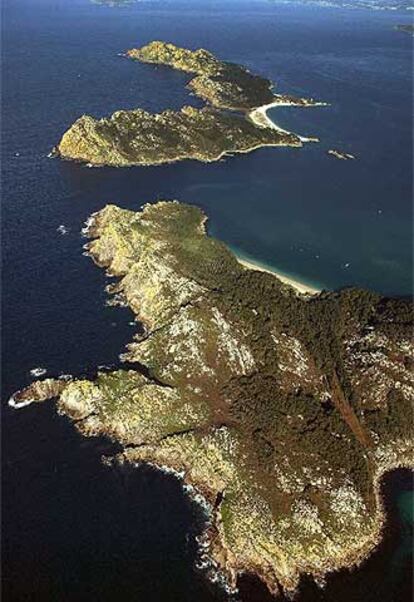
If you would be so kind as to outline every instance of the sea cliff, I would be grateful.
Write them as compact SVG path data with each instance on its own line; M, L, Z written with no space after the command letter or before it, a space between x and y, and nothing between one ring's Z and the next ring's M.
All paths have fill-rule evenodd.
M303 142L296 135L267 128L259 128L249 121L237 115L231 115L208 108L198 109L188 106L177 112L168 110L158 114L152 114L140 109L132 111L118 111L108 118L98 120L88 116L81 116L63 136L58 148L58 154L63 158L84 162L94 166L111 166L154 165L190 159L206 162L216 161L226 155L248 152L260 147L269 146L286 146L301 147Z
M301 146L309 140L276 127L268 120L259 122L255 117L259 108L278 105L307 107L324 104L308 99L276 95L271 91L272 85L270 81L260 76L252 74L242 66L221 61L205 49L193 51L162 42L153 42L141 48L128 50L125 56L143 62L168 66L197 75L187 83L193 93L209 103L200 110L187 105L179 111L167 110L159 114L152 114L141 109L117 111L107 118L97 119L83 114L65 133L53 152L62 158L86 163L90 166L114 166L153 165L191 159L207 162L216 161L227 155L249 152L264 146Z
M264 581L271 592L296 590L301 572L311 574L318 580L328 571L359 562L380 540L383 514L377 488L380 475L396 466L412 465L413 427L409 417L413 408L413 381L412 308L409 303L354 289L303 296L268 273L245 269L224 244L206 235L205 216L198 208L174 202L159 202L134 213L109 204L88 221L86 252L117 281L108 291L130 307L146 330L135 336L121 357L135 368L98 373L95 379L44 379L15 394L10 405L18 406L56 396L58 410L68 416L85 436L107 435L123 447L113 462L146 463L173 471L206 500L211 519L203 541L210 574L220 575L231 588L236 588L238 575L252 571Z

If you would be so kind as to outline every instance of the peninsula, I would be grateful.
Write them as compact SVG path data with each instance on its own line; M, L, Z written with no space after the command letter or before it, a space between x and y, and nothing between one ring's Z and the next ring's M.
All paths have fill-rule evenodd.
M272 92L273 84L269 79L252 74L244 67L240 65L219 60L211 53L204 49L199 49L195 51L178 47L173 44L158 41L154 41L141 48L135 48L127 51L126 56L132 59L147 63L169 66L197 76L188 83L189 88L197 95L219 108L248 112L260 106L271 104L289 106L326 106L326 103L318 102L313 99L299 98L289 95L276 95Z
M204 499L209 519L201 542L200 555L206 573L235 589L240 573L256 573L272 592L296 590L302 572L321 580L326 572L355 564L371 552L380 539L383 515L378 483L385 472L399 466L412 466L413 440L413 384L412 304L356 289L302 295L271 274L244 268L224 244L206 235L206 217L198 208L176 202L157 202L135 212L108 205L88 220L86 252L116 281L107 288L117 301L129 306L142 326L120 358L128 363L128 368L98 373L94 379L59 378L39 380L14 395L9 404L16 408L56 396L58 411L68 416L85 437L106 435L122 446L120 453L106 461L117 463L146 463L175 474L196 497Z
M159 114L152 114L140 109L118 111L108 118L98 119L85 115L79 118L64 135L55 149L55 153L63 158L83 162L91 166L113 166L154 165L188 159L210 162L235 153L244 153L266 146L302 146L304 142L318 140L295 135L276 126L266 115L267 110L274 106L297 106L304 107L325 105L310 99L300 98L284 95L276 95L271 91L272 85L269 80L252 74L242 66L221 61L204 49L193 51L162 42L153 42L141 48L128 50L124 56L143 62L169 66L196 75L187 84L193 93L209 103L201 109L187 106L178 111L167 110Z

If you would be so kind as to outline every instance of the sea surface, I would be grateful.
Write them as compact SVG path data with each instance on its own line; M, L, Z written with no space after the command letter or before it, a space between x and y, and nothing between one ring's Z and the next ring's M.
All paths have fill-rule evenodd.
M406 13L276 4L264 0L141 2L121 7L101 6L85 0L4 0L2 8L2 175L2 273L3 527L3 567L4 601L35 602L73 601L214 602L224 596L193 570L195 535L202 525L201 512L188 502L176 481L147 468L121 471L101 465L100 457L114 450L109 442L81 439L65 418L57 415L50 403L16 412L6 406L8 395L31 381L30 370L42 366L51 374L92 374L99 365L118 365L118 354L134 333L129 310L105 307L105 276L82 252L81 224L109 201L134 210L146 202L174 198L199 205L209 214L209 231L246 256L309 283L330 289L353 284L387 294L408 295L412 287L412 186L411 103L412 37L393 28L409 20ZM93 169L47 157L67 127L84 112L100 117L122 108L142 107L154 111L201 103L185 90L186 75L125 60L119 52L155 39L167 40L190 47L203 46L274 80L278 92L309 96L331 103L327 108L273 109L270 115L281 126L301 134L319 136L322 142L299 149L264 149L209 165L186 161L171 166L123 169ZM384 543L361 568L330 576L324 592L304 580L300 600L408 602L411 598L412 486L411 474L401 470L386 478L384 490L389 516ZM242 583L243 600L266 600L266 596L255 583ZM357 155L355 161L338 161L325 154L332 147Z

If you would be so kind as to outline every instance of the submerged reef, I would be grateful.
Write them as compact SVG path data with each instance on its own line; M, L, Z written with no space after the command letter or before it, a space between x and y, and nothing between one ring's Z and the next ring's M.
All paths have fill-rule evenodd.
M135 212L108 205L88 221L86 253L116 281L107 291L129 306L145 329L135 336L121 357L130 367L97 374L96 379L41 379L15 395L10 404L16 407L56 396L58 411L68 416L84 436L107 435L124 448L111 462L146 463L180 473L187 488L200 493L209 504L211 520L203 538L203 549L209 560L209 570L235 589L240 573L254 573L264 581L271 592L294 591L303 572L322 580L325 573L358 562L370 553L381 537L383 512L378 491L379 477L396 466L413 466L413 384L412 304L354 288L303 296L271 274L244 268L224 244L206 235L206 217L198 208L176 202L157 202Z
M84 114L65 132L54 153L63 158L83 162L93 166L107 165L112 166L153 165L187 159L195 159L201 161L215 161L226 155L249 151L266 146L301 146L309 140L280 129L268 120L256 120L257 109L280 105L305 107L324 104L308 99L275 95L271 90L272 85L269 80L252 74L241 66L221 61L204 49L193 51L162 42L153 42L142 48L128 50L124 56L143 62L166 65L196 75L187 85L194 93L210 104L200 109L187 106L178 111L167 110L159 114L149 113L141 109L117 111L108 118L98 119Z

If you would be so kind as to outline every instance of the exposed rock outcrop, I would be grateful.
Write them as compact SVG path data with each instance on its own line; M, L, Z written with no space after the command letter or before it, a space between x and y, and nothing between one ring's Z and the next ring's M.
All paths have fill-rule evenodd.
M58 154L63 158L80 161L96 166L111 166L154 165L190 159L206 162L215 161L228 154L244 153L263 146L302 146L302 142L294 134L256 127L249 121L240 116L221 112L208 108L198 109L188 106L177 112L168 110L158 114L152 114L140 109L128 111L118 111L108 118L98 120L86 115L79 118L63 136L57 148Z
M38 381L13 398L21 400L59 396L58 409L75 421L78 429L87 436L108 435L123 446L118 462L147 463L175 471L210 503L211 515L203 546L211 561L210 569L221 574L233 588L240 573L247 571L258 573L271 591L296 589L302 571L319 578L329 571L361 561L379 541L383 519L377 484L382 473L400 465L412 465L413 441L413 380L412 309L409 303L354 289L311 296L299 295L270 274L245 269L222 243L207 236L204 216L198 208L173 202L159 202L136 213L109 205L89 219L87 253L119 281L111 291L122 296L147 329L144 335L136 335L122 358L137 363L137 369L99 373L94 380ZM146 367L145 376L138 371L141 364Z
M155 165L189 159L207 162L216 161L227 155L249 152L264 146L302 146L304 141L310 141L276 127L258 127L254 120L248 118L250 113L257 107L271 103L305 106L318 105L315 101L290 97L275 96L271 90L271 81L253 74L241 66L221 61L204 49L193 51L162 42L153 42L142 48L129 50L126 54L130 58L144 62L167 65L197 75L188 84L189 89L212 105L198 110L188 105L179 111L167 110L159 114L151 114L141 109L118 111L108 118L98 119L83 114L65 133L52 154L67 159L83 162L91 166L110 166Z

